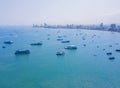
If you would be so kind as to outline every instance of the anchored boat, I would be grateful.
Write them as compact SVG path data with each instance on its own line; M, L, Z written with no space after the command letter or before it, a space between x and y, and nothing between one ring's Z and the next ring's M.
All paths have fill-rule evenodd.
M14 42L12 41L6 40L8 41L4 41L4 44L12 44Z
M30 54L30 50L17 50L15 53L15 55L22 54Z
M42 45L42 43L40 42L36 42L38 43L32 43L29 45Z
M69 45L64 47L66 49L77 49L77 46L73 45Z
M63 41L60 42L62 43L69 43L71 41L67 40L63 40Z
M56 55L64 55L65 54L64 50L61 50L57 52Z

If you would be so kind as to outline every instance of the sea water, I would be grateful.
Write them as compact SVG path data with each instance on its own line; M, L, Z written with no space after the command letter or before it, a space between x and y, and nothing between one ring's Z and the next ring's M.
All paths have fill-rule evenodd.
M35 28L23 26L1 26L0 29L0 88L120 88L120 53L115 51L116 49L120 49L120 33L111 32L105 31L90 30L78 29L55 29L39 28ZM31 51L29 55L17 55L17 56L14 54L16 50L21 49L23 50L27 49ZM77 50L68 50L64 49L64 47L71 44L77 46ZM66 55L62 56L58 56L57 57L56 52L60 50L64 50ZM70 43L61 43L61 41L57 41L60 35L63 40L70 40ZM32 46L31 47L30 43L41 42L44 44L40 46ZM14 43L10 45L5 45L3 42L6 40L10 40ZM115 57L115 59L113 60L109 60L109 57ZM112 55L106 55L107 52L112 52ZM2 48L2 46L4 46L7 48Z

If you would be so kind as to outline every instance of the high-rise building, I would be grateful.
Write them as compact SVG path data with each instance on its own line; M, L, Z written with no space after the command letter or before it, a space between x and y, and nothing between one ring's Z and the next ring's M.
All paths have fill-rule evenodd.
M104 30L104 27L102 22L100 25L100 29L103 30Z
M111 24L109 30L110 31L117 31L116 24Z

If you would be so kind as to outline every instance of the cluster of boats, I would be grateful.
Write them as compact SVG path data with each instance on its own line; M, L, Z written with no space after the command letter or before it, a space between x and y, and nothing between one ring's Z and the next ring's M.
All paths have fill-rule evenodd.
M16 50L14 54L16 55L25 54L30 54L30 50ZM42 42L38 42L36 43L32 43L30 44L31 46L42 45ZM10 44L8 45L13 44L13 41L8 40L3 42L5 44ZM4 46L2 46L2 48L7 48Z
M26 54L30 54L30 50L16 50L14 54L17 55ZM69 46L65 46L64 49L74 50L78 48L77 47L76 45L67 45ZM44 43L40 42L35 42L37 43L32 43L29 45L33 46L42 45ZM57 52L56 55L64 55L65 53L65 51L63 50L61 50ZM4 44L13 44L13 41L7 41L9 40L5 41L4 40ZM71 41L67 40L62 40L61 43L69 43ZM5 48L5 46L2 46L2 48ZM58 38L58 40L59 40L59 39ZM61 39L60 38L60 40L61 40Z
M10 45L13 44L13 41L12 41L7 40L2 43L6 44ZM4 46L2 46L2 48L7 48Z
M17 50L16 52L15 50L15 55L22 54L30 54L30 50ZM32 43L30 44L31 46L42 45L42 42L38 42L36 43Z
M15 53L15 55L22 54L30 54L30 50L16 50ZM63 48L68 49L74 50L72 49L77 49L77 46L73 45L69 45ZM64 55L65 53L65 51L63 50L61 50L57 52L56 55ZM39 44L40 43L36 43L31 45L41 45L41 43Z
M71 41L67 40L63 40L62 38L58 38L57 41L61 41L61 43L69 43Z
M64 49L73 50L77 49L77 46L75 45L67 45L69 46L65 46ZM63 41L62 36L58 36L58 37L57 41L61 41L61 43L70 43L70 41L68 40L64 40ZM57 52L56 55L64 55L65 53L65 51L63 50L61 50Z
M112 52L108 52L105 54L111 56L112 54ZM114 60L116 58L114 57L109 57L109 60ZM119 52L120 52L120 49L117 49L114 51Z
M61 41L61 43L69 43L71 41L67 40L63 40L62 36L60 34L57 39L57 41ZM64 35L64 37L65 37L65 36Z
M64 49L72 50L76 50L77 48L77 46L75 45L67 45L69 46L65 46ZM61 50L57 52L56 55L64 55L65 53L65 51L63 50Z
M30 50L16 50L14 54L17 55L26 54L30 54ZM77 48L77 46L75 45L68 45L63 48L65 49L72 50L76 50ZM60 43L68 43L71 41L67 40L63 40L60 35L59 38L57 40L62 42ZM65 55L65 51L63 50L59 50L61 51L57 51L56 54L57 55L61 56L59 55ZM29 44L32 46L36 46L44 44L41 42L35 42L37 43L33 43ZM9 45L13 44L13 41L11 41L8 40L3 42L5 44L9 44ZM112 54L112 52L108 52L105 54L111 56ZM116 58L114 57L109 57L109 60L113 60ZM114 51L119 52L120 52L120 49L117 49ZM2 46L2 48L7 48L4 46ZM83 45L86 46L86 44ZM112 46L113 45L109 46L112 47ZM95 54L95 56L96 56L96 55Z

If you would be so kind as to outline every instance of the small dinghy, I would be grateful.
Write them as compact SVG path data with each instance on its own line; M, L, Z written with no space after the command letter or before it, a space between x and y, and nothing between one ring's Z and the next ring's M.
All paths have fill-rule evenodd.
M11 41L7 40L9 41L4 41L4 44L13 44L13 41Z
M65 54L64 50L61 50L57 52L56 55L64 55Z
M38 43L33 43L29 44L34 46L37 45L42 45L42 43L40 42L36 42Z

